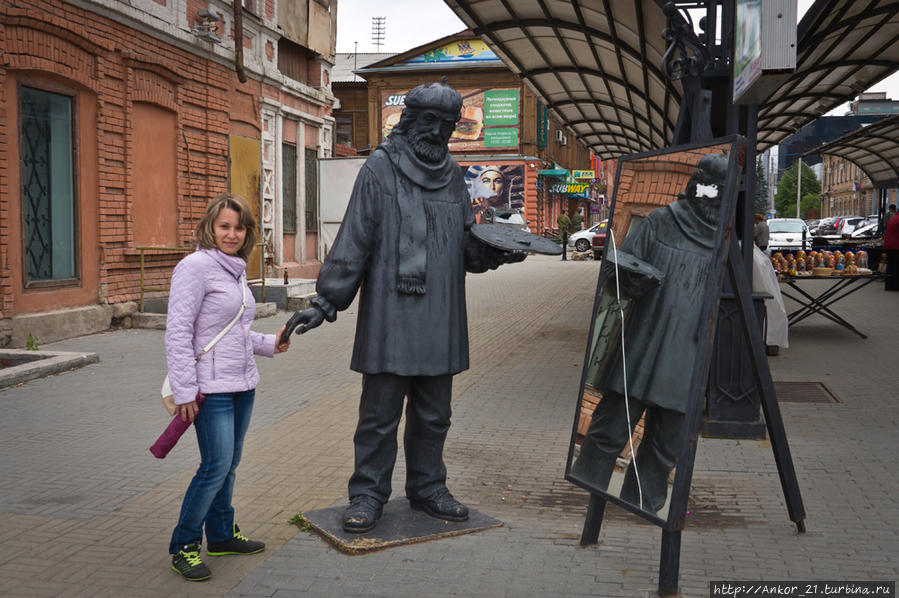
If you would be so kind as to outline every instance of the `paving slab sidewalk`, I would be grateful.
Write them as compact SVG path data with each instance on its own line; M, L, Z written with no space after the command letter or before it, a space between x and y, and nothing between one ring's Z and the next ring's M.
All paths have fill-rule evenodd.
M167 543L181 500L197 462L195 439L186 437L165 460L152 459L147 449L166 423L155 393L164 372L161 330L117 331L55 343L47 349L98 352L101 363L0 391L4 415L0 422L0 585L4 596L609 596L652 596L657 585L659 529L611 507L597 547L577 546L588 496L562 479L599 264L535 257L468 280L472 368L454 379L454 421L445 452L451 487L456 496L506 525L487 532L357 556L344 555L288 522L298 512L342 503L352 465L352 439L361 378L348 370L356 307L340 314L337 321L296 339L289 354L258 360L263 377L236 487L235 503L242 531L269 544L265 554L207 559L215 574L209 582L189 584L168 570ZM798 535L787 517L771 452L767 441L701 440L691 496L691 515L682 541L681 595L707 596L710 579L896 579L899 547L893 522L899 520L899 473L894 449L897 420L895 369L899 298L874 284L839 303L839 310L870 336L867 340L814 316L791 330L791 347L769 361L775 381L823 381L841 400L831 404L781 404L808 515L808 534ZM256 330L275 333L288 314L257 321ZM404 469L400 455L393 486L401 492Z

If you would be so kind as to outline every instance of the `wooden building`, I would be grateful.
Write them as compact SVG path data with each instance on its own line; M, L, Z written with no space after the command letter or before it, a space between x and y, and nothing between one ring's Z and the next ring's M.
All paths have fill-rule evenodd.
M577 211L587 199L573 198L569 190L583 191L584 186L568 180L569 171L591 169L591 156L586 147L575 139L507 66L469 29L401 53L384 57L368 55L338 55L336 68L343 74L332 88L341 105L334 112L337 130L335 142L362 154L367 154L382 141L399 119L406 93L418 85L447 78L447 83L459 91L463 98L462 118L450 142L450 150L462 168L477 212L492 206L518 208L533 232L553 231L560 210ZM344 148L334 153L347 153Z

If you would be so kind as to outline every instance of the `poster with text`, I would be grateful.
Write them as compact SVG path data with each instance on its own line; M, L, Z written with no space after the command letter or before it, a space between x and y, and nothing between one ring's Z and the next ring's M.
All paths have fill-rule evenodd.
M450 151L461 152L485 149L517 149L519 145L519 89L457 89L463 99L461 117L449 142ZM382 139L387 137L399 121L405 102L405 95L410 90L390 90L382 92L381 128Z

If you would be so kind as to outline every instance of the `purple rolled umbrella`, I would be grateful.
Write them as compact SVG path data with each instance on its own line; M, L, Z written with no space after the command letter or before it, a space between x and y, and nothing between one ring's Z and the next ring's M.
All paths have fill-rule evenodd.
M191 421L183 421L177 413L163 432L155 442L149 449L155 457L160 459L164 458L177 443L180 438L191 425ZM196 400L198 407L206 397L202 394L198 393Z

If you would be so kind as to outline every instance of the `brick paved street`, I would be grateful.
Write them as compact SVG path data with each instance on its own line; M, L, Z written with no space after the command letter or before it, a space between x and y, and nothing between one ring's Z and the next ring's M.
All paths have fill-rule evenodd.
M588 496L562 479L598 266L595 262L560 262L557 258L531 257L526 262L468 278L472 368L454 379L454 421L445 454L454 495L505 524L496 530L348 557L288 522L296 513L343 503L352 462L352 438L361 377L348 369L355 319L353 306L334 322L295 340L289 354L258 360L263 377L236 487L235 503L239 522L246 535L267 541L268 551L255 556L208 558L213 580L188 585L168 569L167 544L182 497L198 460L195 439L189 434L165 461L152 458L147 449L167 421L155 395L163 374L162 332L146 330L117 331L46 345L46 349L98 352L101 363L0 391L0 596L55 596L275 596L650 596L657 586L659 529L610 506L597 547L577 546ZM896 458L897 400L895 339L899 337L899 296L872 284L838 304L837 310L870 336L865 340L816 316L790 330L791 347L769 360L775 381L821 381L838 397L840 403L780 403L808 515L806 535L798 535L787 516L769 442L702 439L696 462L687 528L683 535L680 583L683 596L707 596L709 580L897 579L899 564L899 465ZM257 320L256 330L274 333L288 316ZM404 472L400 457L393 486L401 492Z

